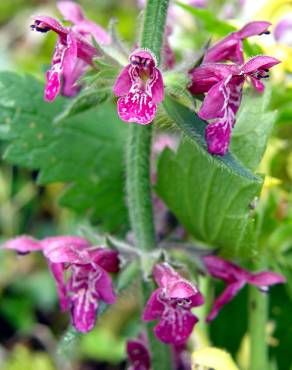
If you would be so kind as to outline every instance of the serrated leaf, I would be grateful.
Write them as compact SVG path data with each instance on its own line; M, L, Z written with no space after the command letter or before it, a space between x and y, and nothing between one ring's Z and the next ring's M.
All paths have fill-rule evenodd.
M268 88L263 95L255 92L248 91L248 93L244 95L240 110L237 115L236 125L235 126L232 133L231 150L237 157L241 159L242 163L250 169L254 170L257 168L266 148L268 140L272 132L272 130L277 118L277 112L268 110L271 94Z
M210 156L207 152L202 150L192 141L185 138L181 143L176 154L168 149L164 150L159 160L158 169L158 178L156 189L159 195L189 233L199 240L211 246L221 248L225 255L230 256L238 255L243 256L250 256L255 250L255 227L254 218L250 210L250 203L259 195L263 182L260 177L250 177L242 176L238 173L223 167L221 163Z
M91 212L96 222L102 223L106 230L114 230L120 226L127 227L127 213L124 200L124 193L123 176L124 166L123 159L124 147L127 134L127 126L122 124L118 119L115 106L111 103L107 103L84 113L75 115L68 119L53 125L54 118L64 110L65 99L57 99L52 105L43 101L43 86L36 80L30 76L22 77L12 73L0 73L0 95L1 117L0 125L9 120L10 129L7 138L9 145L5 153L5 159L17 165L39 170L38 183L45 184L57 182L70 183L70 187L61 199L61 203L80 212Z

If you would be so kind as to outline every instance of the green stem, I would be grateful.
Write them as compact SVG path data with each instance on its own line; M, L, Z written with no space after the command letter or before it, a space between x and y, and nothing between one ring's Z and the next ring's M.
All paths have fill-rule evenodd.
M267 345L266 326L268 318L268 295L261 292L256 288L250 285L249 290L249 323L250 345L250 370L261 370L269 368L268 361L268 350Z
M156 246L155 230L153 220L151 189L150 174L150 157L152 130L152 125L145 126L132 124L129 128L129 142L127 154L127 177L126 181L129 212L131 226L135 236L136 246L144 252L153 250ZM144 20L140 46L151 50L156 57L159 65L169 0L148 0L144 14ZM171 370L171 358L169 348L157 340L153 333L153 324L147 325L147 330L153 370ZM142 281L143 288L144 304L148 300L153 288L151 283Z

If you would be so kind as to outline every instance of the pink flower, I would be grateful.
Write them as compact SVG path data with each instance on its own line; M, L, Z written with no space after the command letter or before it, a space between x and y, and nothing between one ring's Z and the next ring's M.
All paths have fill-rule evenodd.
M127 342L127 349L128 359L131 365L128 370L151 370L151 360L149 351L148 347L148 341L146 336L144 333L141 335L139 335L139 339L132 339ZM173 368L177 370L191 370L192 367L191 362L191 356L187 348L186 344L176 346L172 346L172 352L174 365Z
M126 122L133 122L145 125L150 123L154 119L158 104L163 100L164 94L164 90L163 81L161 73L157 67L155 58L149 50L138 50L133 51L129 58L130 63L122 70L115 83L113 90L114 94L120 97L117 102L119 118Z
M91 35L100 43L109 43L109 37L102 28L90 21L86 20L79 5L69 1L62 1L57 4L66 19L71 21L76 24L72 28L64 27L56 20L50 17L44 16L37 16L33 17L34 22L31 28L36 31L44 33L50 30L58 34L58 38L56 44L52 60L51 67L46 74L47 83L45 89L45 93L44 97L46 101L53 101L61 90L61 85L63 85L62 90L62 94L66 96L73 96L81 89L76 83L85 72L89 65L92 65L94 57L99 56L99 52L91 45L90 40Z
M128 359L131 365L128 370L150 370L151 368L150 355L149 351L147 347L147 339L145 335L143 336L140 337L142 338L129 340L127 343L127 349Z
M189 88L190 92L194 94L206 93L206 96L198 113L199 117L205 120L213 120L207 127L205 134L209 153L217 155L225 155L229 147L232 129L236 121L236 114L239 108L241 101L244 82L249 78L254 86L259 92L263 91L264 86L260 80L269 77L269 69L279 63L277 59L267 56L256 56L251 59L241 66L230 64L208 63L202 65L190 71L192 82Z
M98 248L91 245L85 238L74 236L49 237L39 241L30 237L22 236L8 241L4 244L4 248L13 249L21 253L28 253L32 251L41 250L48 261L49 266L56 282L59 296L61 309L64 311L70 310L73 324L76 329L81 332L87 332L93 329L95 323L100 301L110 304L115 303L116 298L113 290L111 278L108 273L113 272L117 272L119 267L118 252L104 248ZM65 271L70 271L68 280L65 280Z
M257 273L251 273L248 271L235 264L215 256L206 256L202 258L204 263L209 273L214 277L222 280L226 282L227 286L221 295L217 298L211 311L207 318L207 322L213 320L217 315L222 306L230 302L235 295L242 289L244 285L249 284L254 285L263 291L267 291L269 286L285 282L287 280L281 275L273 272L265 271Z
M143 321L160 320L154 329L155 334L160 341L168 344L179 345L186 342L198 320L196 316L192 314L191 309L204 303L203 297L196 287L177 273L166 263L162 263L155 266L153 275L155 280L159 287L153 292L146 305L143 315Z
M233 32L210 48L207 51L204 58L203 63L213 63L217 62L230 61L239 64L244 64L243 47L243 40L249 37L266 33L269 33L268 28L272 23L261 21L257 21L255 22L251 22L247 24L241 29L239 31Z

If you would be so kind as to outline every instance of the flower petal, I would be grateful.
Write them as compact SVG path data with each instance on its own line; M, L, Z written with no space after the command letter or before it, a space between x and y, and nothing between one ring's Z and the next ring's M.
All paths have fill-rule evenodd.
M285 277L279 274L272 272L267 271L263 271L263 272L252 274L248 280L248 283L255 285L261 288L263 287L267 287L273 285L283 283L287 282L286 281Z
M59 93L61 88L61 71L59 67L59 66L56 68L54 68L48 71L47 70L46 77L47 83L46 83L44 95L44 99L49 102L53 101Z
M257 56L252 58L243 65L241 71L245 74L250 74L255 72L259 70L268 69L269 69L281 62L277 59L269 56L260 55L262 56Z
M192 82L189 88L191 93L196 94L205 93L209 91L211 87L225 79L230 75L239 72L239 66L221 64L217 63L207 63L193 69L189 73L192 79Z
M57 290L61 309L63 312L68 310L69 308L69 299L67 295L67 290L66 285L64 281L64 274L65 268L63 263L51 263L48 259L48 265L55 280L57 286Z
M242 41L237 37L235 33L233 33L217 43L212 47L208 49L204 57L203 63L213 63L227 61L231 61L239 64L243 63L243 54Z
M107 272L101 268L97 269L99 270L100 276L96 279L95 284L95 289L101 299L108 304L114 304L116 301L116 297L115 293L113 289L112 282L111 278Z
M216 299L212 309L210 313L207 318L207 322L212 320L217 316L220 309L226 304L231 301L234 296L239 292L246 283L246 281L242 280L240 280L235 282L228 285L220 296Z
M271 24L270 22L262 21L255 21L253 22L247 23L241 30L237 31L237 35L242 39L244 39L252 36L259 35L264 34L262 33L268 32L268 28L272 25Z
M77 331L85 333L93 329L96 321L96 316L99 304L99 293L96 289L96 283L101 276L101 270L92 268L90 265L72 265L72 275L68 283L67 288L71 296L70 298L72 322Z
M231 135L232 126L235 120L230 120L230 121L222 119L214 123L208 124L205 131L205 136L208 147L208 151L210 154L224 156L227 152L229 148Z
M105 271L110 272L118 272L119 270L119 263L118 252L107 248L98 248L89 253L92 258L92 261L105 270Z
M118 112L120 119L126 122L132 122L144 125L151 123L155 117L157 107L150 96L146 93L139 90L134 91L129 93L127 96L118 99Z
M195 307L203 305L205 302L204 296L203 296L198 290L196 294L194 294L191 298L190 296L191 302L191 307Z
M153 73L154 73L154 77L152 81L149 84L150 89L151 87L152 99L155 104L158 104L163 100L164 96L164 87L162 75L158 68L154 68Z
M57 3L57 7L60 12L66 21L69 21L75 24L77 24L84 20L84 16L81 6L76 3L72 1L58 1Z
M76 62L75 66L70 74L66 71L63 72L63 81L62 94L63 96L72 97L76 95L80 90L82 85L78 84L79 80L86 71L88 67L87 63L80 59L77 59Z
M123 96L128 94L131 88L132 84L132 82L129 71L132 66L131 67L131 63L124 68L123 69L117 78L114 85L113 90L114 94L117 96Z
M249 278L249 272L247 276L246 274L247 272L239 266L222 258L215 256L210 255L202 257L202 259L209 273L214 277L222 280L228 283L231 283L240 280Z
M59 236L55 237L49 237L42 240L41 243L43 250L44 255L53 263L88 263L88 255L87 248L90 247L90 243L84 238L76 236Z
M148 350L146 346L142 341L138 340L129 340L127 343L127 352L129 360L131 364L132 365L130 369L133 370L149 370L150 368L150 355Z
M144 321L150 321L159 319L162 315L164 311L165 307L165 303L162 301L160 297L163 293L163 289L159 288L152 293L144 309L142 317Z
M257 79L252 76L250 76L250 81L251 79L252 84L256 90L260 93L264 92L265 86L261 81Z
M225 81L223 80L214 85L208 92L198 113L199 117L206 120L211 119L218 118L222 118L225 113L225 108L228 103L227 99L228 97L224 95L225 85Z
M42 246L40 242L37 240L29 236L24 235L9 240L5 242L2 246L3 248L15 250L18 254L26 254L31 252L36 251L42 250Z
M167 263L158 263L160 264L155 264L154 268L153 273L154 278L159 287L168 289L171 286L177 282L181 281L182 277Z
M189 311L181 309L174 309L169 307L169 308L164 314L162 318L159 323L155 326L154 331L158 339L164 343L168 344L179 345L185 343L188 339L193 329L194 325L198 322L198 318Z

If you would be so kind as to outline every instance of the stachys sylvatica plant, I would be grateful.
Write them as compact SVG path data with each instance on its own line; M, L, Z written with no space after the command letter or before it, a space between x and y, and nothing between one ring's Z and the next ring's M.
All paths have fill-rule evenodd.
M2 248L13 250L22 256L35 251L43 254L56 285L62 311L67 312L76 331L82 333L91 331L109 305L118 305L121 291L131 289L134 282L140 309L139 333L136 338L128 338L125 354L128 358L128 368L134 370L168 370L197 368L189 353L197 348L192 339L198 327L207 332L209 324L246 284L250 286L249 310L250 370L267 370L269 366L265 329L268 318L267 290L271 286L285 282L285 277L271 270L272 264L260 238L260 228L257 219L257 203L262 193L264 178L254 172L263 155L273 122L273 115L268 115L265 87L270 71L281 62L272 55L256 55L246 58L244 46L248 38L269 37L270 22L260 21L250 22L181 62L171 46L171 37L176 19L175 4L169 4L169 0L149 0L140 4L143 9L143 24L140 37L135 44L126 46L119 38L112 22L109 32L88 19L79 5L70 1L60 1L56 4L66 24L45 15L33 15L31 29L42 34L53 32L57 37L50 67L45 76L45 86L31 78L8 75L7 81L1 76L2 86L15 86L15 110L19 106L6 139L10 142L5 157L16 164L39 170L38 183L65 182L72 184L63 197L63 205L85 212L94 232L80 236L75 235L49 236L40 239L27 235L17 236L3 243ZM263 125L261 138L255 142L252 131L245 134L244 127L248 119L254 126ZM221 279L227 285L215 300L210 287L214 279ZM189 1L186 7L204 8L206 1ZM248 113L248 105L258 104L257 112ZM29 115L35 109L35 133ZM30 100L22 100L21 95L34 97ZM266 128L260 115L265 115ZM236 136L238 126L242 133ZM14 114L12 107L7 114ZM96 233L96 225L102 225Z

